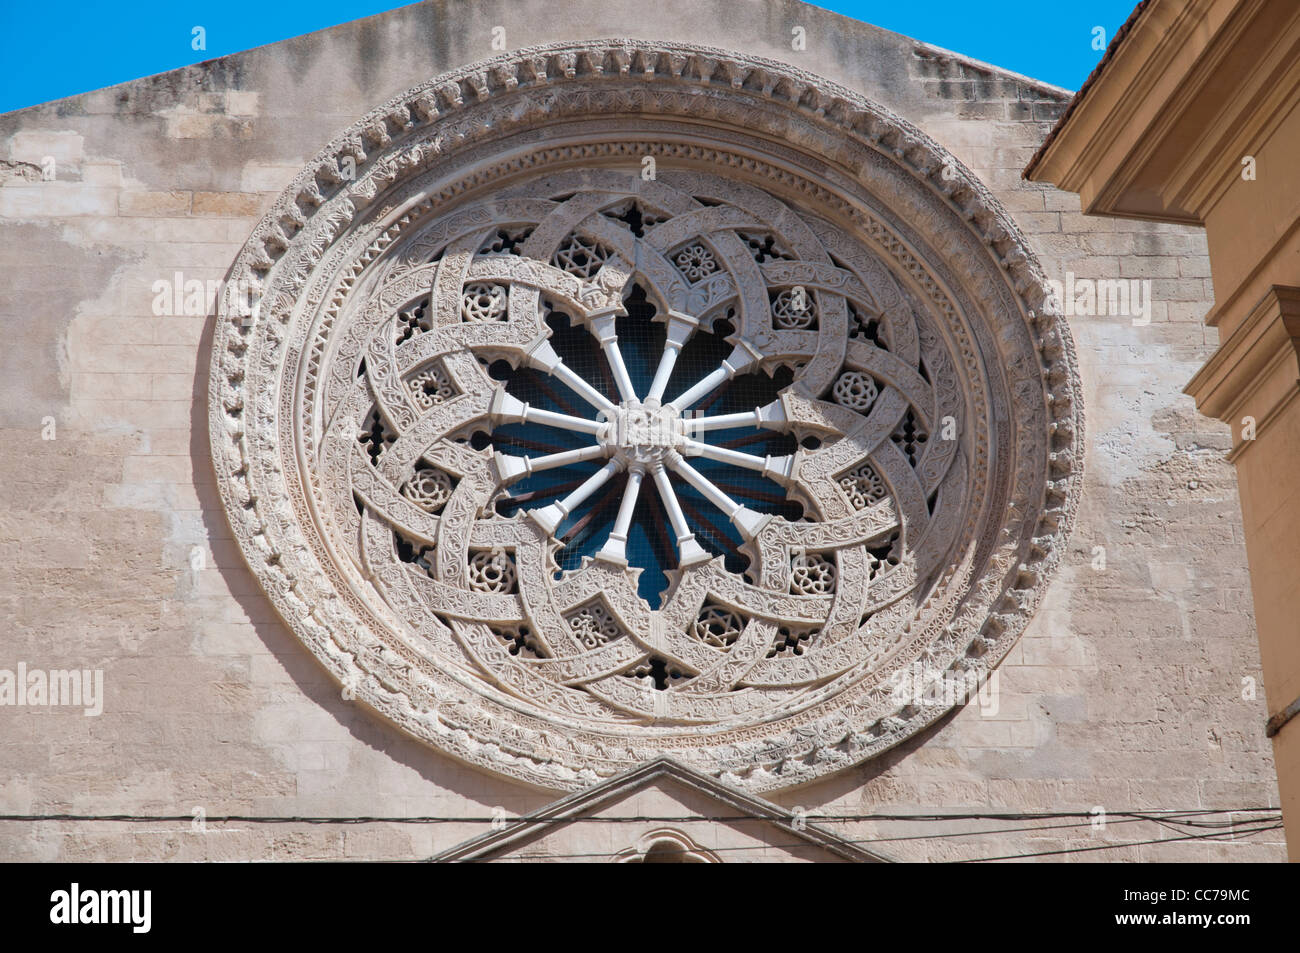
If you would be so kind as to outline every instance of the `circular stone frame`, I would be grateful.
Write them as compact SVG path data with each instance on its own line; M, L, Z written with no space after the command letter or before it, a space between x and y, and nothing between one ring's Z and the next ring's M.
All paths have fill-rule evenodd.
M253 573L293 633L356 699L414 737L470 764L546 789L575 790L665 753L751 791L786 789L859 763L918 733L952 708L901 689L921 664L927 677L959 677L968 697L1010 649L1029 620L1064 552L1080 492L1083 424L1072 339L1048 295L1041 269L1014 222L974 176L917 128L854 92L778 62L689 45L615 39L524 49L445 74L377 108L329 144L297 175L239 252L218 309L210 376L209 419L214 471L232 531ZM343 314L380 303L398 268L387 254L457 204L551 170L624 168L633 179L651 154L659 171L732 176L821 216L888 263L890 278L967 336L944 342L969 403L960 453L976 460L968 547L915 595L916 616L894 624L884 644L842 642L836 673L778 705L683 720L662 703L647 717L585 723L571 708L524 703L502 680L426 642L377 594L381 574L342 570L346 542L319 516L323 491L314 481L329 424L313 417L309 396L344 372L331 363ZM793 388L784 398L791 413L812 414L822 395ZM592 631L614 631L610 610L597 606L583 623ZM875 398L873 383L855 379L842 390L865 403ZM597 303L608 308L611 290L592 288ZM500 307L480 290L474 308ZM711 256L693 248L689 268ZM968 397L977 378L987 399ZM439 502L451 490L430 481Z

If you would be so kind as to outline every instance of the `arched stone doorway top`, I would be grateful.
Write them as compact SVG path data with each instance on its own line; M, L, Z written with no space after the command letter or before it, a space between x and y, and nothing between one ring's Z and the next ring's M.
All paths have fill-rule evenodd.
M638 839L636 844L615 856L614 861L624 863L722 863L721 859L713 852L699 846L684 833L667 827L650 832Z

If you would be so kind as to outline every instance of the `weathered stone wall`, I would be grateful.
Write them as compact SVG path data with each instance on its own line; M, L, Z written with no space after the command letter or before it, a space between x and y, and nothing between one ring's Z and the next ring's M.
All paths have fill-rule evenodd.
M998 715L967 707L901 749L838 777L775 799L820 814L1235 808L1277 804L1261 698L1243 699L1243 679L1260 677L1238 503L1224 431L1199 417L1181 388L1217 343L1200 322L1212 299L1204 238L1194 230L1083 218L1076 197L1021 181L1020 172L1068 95L801 4L661 1L651 17L637 0L589 4L527 0L516 3L426 3L209 63L3 116L0 123L0 306L6 334L0 353L0 543L4 556L0 668L103 669L104 714L86 718L76 709L0 708L0 812L115 814L430 815L477 818L536 809L553 798L449 761L352 706L276 617L233 545L212 479L204 414L211 307L193 315L154 315L154 281L221 281L253 224L295 173L335 133L381 102L446 69L492 55L493 26L504 26L507 46L604 36L663 38L728 47L789 62L859 90L922 128L976 172L1017 219L1052 277L1151 279L1152 323L1136 328L1128 316L1071 317L1083 382L1089 447L1083 504L1068 558L1029 631L1000 668ZM410 857L433 854L485 829L481 822L347 826L218 824L198 835L187 824L0 823L0 858L31 859ZM1171 836L1158 828L1112 823L1102 832L1083 827L875 845L883 854L916 859L1050 851ZM1084 859L1283 859L1280 832L1248 839L1132 847L1075 855ZM848 838L935 832L933 828L833 824ZM793 27L805 29L807 49L792 50ZM53 157L54 181L40 180L47 157Z

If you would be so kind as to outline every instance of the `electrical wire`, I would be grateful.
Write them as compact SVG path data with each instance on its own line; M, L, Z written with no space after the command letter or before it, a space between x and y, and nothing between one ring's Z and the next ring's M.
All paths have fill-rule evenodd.
M381 823L404 824L472 823L501 824L501 816L348 816L206 815L201 816L206 823L239 823L362 824ZM1021 821L1064 819L1094 819L1097 814L1081 812L978 813L941 814L802 814L802 820L819 823L880 822L948 822L964 820L988 820ZM503 819L510 824L526 823L541 824L673 822L770 822L789 823L797 818L792 812L768 815L728 815L595 817L591 816L537 818L524 815ZM197 818L194 814L157 815L60 813L56 814L0 814L0 822L31 822L189 823ZM1122 811L1106 812L1106 818L1126 818L1175 821L1180 817L1227 814L1281 814L1278 808L1226 808L1220 809ZM1229 826L1231 822L1206 822L1204 826Z
M522 816L505 820L512 827L590 823L791 823L798 820L828 823L897 822L947 823L982 820L1007 821L1078 820L1073 823L982 830L970 829L930 834L895 835L841 840L848 844L861 846L1062 830L1096 826L1098 817L1091 812L1046 812L982 813L948 814L726 815L593 817L589 816L537 818ZM1178 836L955 860L948 863L976 863L1038 858L1198 840L1239 839L1283 828L1279 808L1223 808L1215 809L1123 811L1106 812L1105 823L1112 826L1147 821L1175 832ZM40 815L2 814L0 822L135 823L192 823L200 817L205 824L243 823L258 824L328 824L351 825L385 823L400 824L483 823L500 825L502 817L460 816L324 816L218 815L50 814ZM808 840L794 843L711 848L715 852L808 847ZM606 858L608 853L545 854L547 860ZM502 855L490 860L525 859L523 855ZM1188 828L1206 833L1181 833Z
M1227 837L1245 837L1258 833L1281 829L1283 824L1279 823L1243 830L1184 835L1176 837L1127 842L982 858L962 859L946 863L977 863L1089 852L1194 840L1212 840ZM506 860L559 860L605 858L610 856L608 852L594 853L549 854L532 856L521 854L506 855L451 861L457 863L496 862ZM767 844L706 848L712 853L731 851L751 851L777 849L807 848L810 842L804 841L790 844ZM867 846L880 842L874 838L844 841L857 846Z

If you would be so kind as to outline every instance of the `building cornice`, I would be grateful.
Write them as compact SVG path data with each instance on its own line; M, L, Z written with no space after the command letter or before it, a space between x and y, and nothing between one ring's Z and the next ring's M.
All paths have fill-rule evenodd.
M1103 62L1105 67L1081 91L1076 104L1061 120L1040 154L1036 155L1024 174L1032 181L1049 182L1080 195L1085 212L1107 215L1108 209L1097 207L1098 195L1142 138L1136 130L1145 130L1154 116L1142 117L1139 111L1156 112L1177 86L1177 78L1169 68L1199 29L1216 0L1197 0L1176 5L1165 0L1149 0L1115 36Z
M1025 171L1026 177L1080 193L1083 209L1093 214L1199 224L1240 173L1239 159L1264 140L1300 95L1300 5L1274 0L1151 0L1112 46L1106 69L1093 78L1076 107L1066 115ZM1218 80L1225 74L1243 77L1230 96Z
M1194 397L1200 412L1231 424L1239 423L1242 416L1254 417L1256 439L1297 392L1297 378L1300 374L1300 287L1273 286L1185 388L1185 392ZM1240 428L1234 426L1234 456L1241 453L1250 440L1243 440Z

